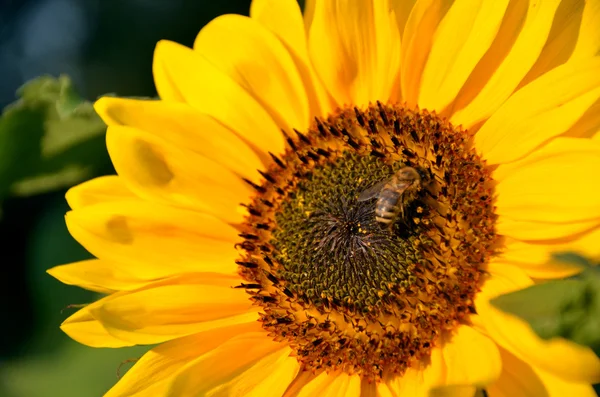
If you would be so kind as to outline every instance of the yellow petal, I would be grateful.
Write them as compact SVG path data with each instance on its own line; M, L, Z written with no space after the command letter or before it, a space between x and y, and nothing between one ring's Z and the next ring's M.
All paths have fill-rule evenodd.
M231 288L239 283L238 279L230 276L199 274L191 274L154 283L134 291L123 293L90 310L92 315L99 320L110 334L124 340L138 344L154 344L203 331L230 325L252 322L258 319L257 308L253 307L244 289Z
M300 6L296 0L252 0L250 11L250 17L258 21L275 34L288 49L299 55L304 59L307 59L308 53L305 29Z
M548 395L545 387L543 383L530 365L519 359L505 349L499 348L502 361L502 371L498 380L493 384L486 387L489 396L514 397L512 396L527 397L544 397Z
M332 100L315 72L308 54L308 44L301 10L296 0L253 0L250 9L250 17L257 20L276 35L286 47L292 57L304 84L309 101L310 115L325 117L333 110Z
M526 242L513 239L507 238L505 242L505 250L497 257L492 260L502 263L506 263L513 264L519 267L532 278L564 278L578 273L582 270L581 267L573 264L556 261L553 257L553 253L570 252L575 252L589 258L594 261L600 261L600 229L598 227L590 231L569 238L552 241L536 242Z
M174 376L190 362L218 347L222 344L242 334L260 331L260 326L258 322L242 324L207 331L181 338L161 344L144 354L116 385L107 393L104 397L154 397L164 395L168 392L168 387Z
M404 30L411 12L417 0L390 0L390 6L394 11L396 19L396 25L398 29L401 40L404 35Z
M435 388L430 391L428 395L430 397L480 397L477 393L477 389L475 386L465 385L455 385L453 386L444 386Z
M141 200L129 190L122 179L115 175L97 177L69 189L66 194L66 199L69 205L73 209L81 208L101 202L135 200Z
M265 152L281 153L284 149L284 141L281 133L273 120L258 102L248 93L228 76L217 68L195 51L175 43L167 41L162 41L157 44L155 52L153 68L156 86L161 98L169 101L186 102L206 114L212 117Z
M583 138L589 138L593 137L596 132L600 129L600 98L579 118L579 120L564 133L563 136Z
M231 339L186 365L182 371L176 376L169 388L168 396L176 397L183 396L202 396L209 395L224 396L217 391L215 394L209 394L213 390L251 369L254 365L258 365L266 371L261 376L268 376L269 371L273 370L278 358L282 355L289 354L289 348L282 344L272 340L265 331L243 334ZM227 395L245 395L241 394L224 394Z
M548 397L563 397L567 396L588 397L596 397L597 395L593 387L590 383L580 382L570 382L563 379L559 376L556 376L549 373L538 368L534 368L535 371L539 378L543 383Z
M258 156L240 137L210 116L199 112L186 104L162 101L135 100L120 98L104 97L97 101L93 107L108 125L127 126L142 130L165 140L179 147L188 149L220 164L239 175L258 183L258 176L257 169L262 169L263 165Z
M496 383L486 388L488 395L492 397L496 396L507 397L517 396L530 397L537 397L541 396L548 397L581 396L592 397L596 396L592 386L587 383L576 383L568 382L537 368L533 367L516 357L507 350L500 348L503 364L502 374Z
M109 294L121 290L136 288L144 284L143 280L132 278L131 274L126 270L126 266L120 266L96 259L92 259L55 267L46 271L48 273L63 283L69 285L76 285L85 289L101 293Z
M82 308L65 320L60 327L63 332L76 341L82 344L93 347L101 347L114 348L132 346L136 344L118 338L110 334L103 326L100 322L93 317L90 311L113 297L109 296Z
M418 103L419 107L440 112L453 101L470 74L486 51L488 50L498 31L509 2L508 0L456 0L439 25L433 37L433 44L422 76Z
M529 240L533 241L559 239L590 231L598 226L598 220L594 220L585 222L553 223L533 221L523 221L500 217L496 224L496 229L499 234L522 240Z
M390 7L394 12L396 20L396 26L399 36L400 42L402 43L405 28L410 14L417 0L390 0ZM401 78L400 73L398 73L394 82L390 98L390 102L394 102L398 103L402 102ZM402 56L402 47L400 51L400 56ZM400 69L401 65L399 65Z
M409 107L417 104L421 82L421 77L426 64L428 55L432 46L434 34L438 25L452 4L452 0L417 0L409 15L404 31L401 53L401 66L400 78L401 82L402 100L406 102Z
M323 372L304 386L298 395L298 397L310 397L314 396L333 397L343 396L352 397L359 397L361 392L360 385L361 381L359 375L350 375L343 373L331 373Z
M600 56L575 63L566 64L558 67L519 90L483 125L476 135L475 144L489 164L507 163L520 158L550 139L568 130L600 96Z
M377 383L376 386L376 397L397 397L392 392L390 388L387 384L383 383Z
M288 387L300 370L300 364L296 358L289 355L293 352L288 346L267 356L259 361L251 367L232 380L216 387L207 393L213 396L220 396L224 397L233 396L262 397L271 395L274 396L282 396Z
M580 0L562 0L556 12L548 38L544 47L539 57L527 74L519 84L519 88L527 84L556 67L566 62L572 54L577 43L582 20L582 16L584 8L584 2Z
M378 100L386 102L390 96L398 71L400 56L400 40L394 13L390 11L389 0L375 1L371 0L358 2L350 0L322 0L315 3L314 13L308 34L310 56L317 72L326 87L339 105L350 105L363 106Z
M252 188L239 177L219 163L186 149L175 146L159 138L130 127L110 126L107 133L107 146L114 165L119 175L125 179L129 188L142 197L156 202L210 213L226 221L234 223L241 222L245 213L239 203L247 200L252 193Z
M383 397L381 393L383 390L384 394L386 388L388 390L388 394L383 396L388 396L392 393L384 383L382 388L378 386L382 384L379 382L374 382L364 378L361 381L361 388L360 397Z
M208 23L199 33L194 43L194 49L248 92L259 103L266 109L279 126L285 129L296 128L302 130L308 129L310 119L307 95L302 81L294 63L288 52L276 36L256 21L244 16L231 14L221 16Z
M497 67L490 69L486 62L480 64L482 68L493 70L492 76L478 92L477 96L465 107L457 112L452 116L451 121L454 125L462 124L465 128L469 128L492 115L512 93L533 65L541 52L548 36L556 10L561 1L552 0L548 1L531 1L522 27L515 42L510 46L508 53ZM504 42L510 41L511 36L502 34L502 30L499 34ZM490 50L494 52L494 47Z
M509 165L499 167L493 177L499 181L496 187L496 212L500 217L523 221L534 221L542 223L567 223L585 222L600 218L600 173L593 170L600 170L600 142L582 139L561 137L553 140L545 146L519 161Z
M502 365L497 346L490 339L466 325L462 325L456 331L449 340L442 347L442 352L446 367L446 371L444 383L438 386L453 385L473 385L483 387L490 384L498 378L500 374Z
M490 304L489 300L497 296L528 287L533 283L523 271L516 267L506 264L490 264L488 270L491 275L483 286L481 292L475 297L476 309L491 338L497 343L520 359L529 364L540 368L564 379L574 382L587 382L592 383L600 381L600 359L593 353L591 349L580 346L561 338L557 338L546 341L538 337L527 323L511 315L498 310Z
M81 277L81 281L89 281L109 288L126 287L128 283L148 281L188 272L212 272L233 275L237 275L237 267L234 261L239 257L234 245L238 238L234 228L212 216L144 202L123 202L121 203L103 203L67 213L66 219L69 230L72 236L94 255L107 261L102 268L89 273L87 268L76 265L60 269L62 273L70 273L69 277ZM102 282L111 280L108 284Z
M316 2L319 0L305 0L304 5L304 11L303 13L304 17L304 21L305 27L307 31L309 30L313 19L316 6Z
M595 56L600 54L600 31L598 27L600 24L600 1L596 0L586 0L581 22L578 40L575 48L571 56L570 61L575 61L590 57Z
M600 31L598 28L600 21L600 1L596 0L591 0L585 2L577 43L569 61L575 61L582 60L589 57L600 55ZM566 134L570 136L581 137L591 137L600 127L600 100L598 100L586 113Z
M312 380L316 378L321 371L313 371L306 368L302 368L299 372L295 378L289 385L285 393L281 396L286 397L297 397L302 388Z
M398 376L392 379L388 382L388 386L395 397L405 396L424 397L428 396L431 389L438 385L443 385L445 380L446 366L443 356L442 349L438 348L434 348L431 353L430 362L426 365L422 365L418 367L410 367L402 376Z

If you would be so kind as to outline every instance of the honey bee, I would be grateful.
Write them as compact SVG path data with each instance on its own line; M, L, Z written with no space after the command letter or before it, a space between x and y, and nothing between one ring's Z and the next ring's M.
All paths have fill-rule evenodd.
M378 183L363 191L358 198L358 202L366 201L376 197L377 199L375 210L376 221L386 226L391 229L394 223L399 216L404 218L404 205L414 199L416 194L421 189L421 176L415 168L406 166L400 169L390 178Z

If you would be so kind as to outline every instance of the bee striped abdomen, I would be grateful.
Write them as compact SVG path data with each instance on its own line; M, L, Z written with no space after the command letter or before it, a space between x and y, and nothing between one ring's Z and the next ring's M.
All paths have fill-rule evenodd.
M377 201L375 213L377 221L382 223L389 224L394 221L399 211L399 203L401 194L395 190L387 186L382 189Z

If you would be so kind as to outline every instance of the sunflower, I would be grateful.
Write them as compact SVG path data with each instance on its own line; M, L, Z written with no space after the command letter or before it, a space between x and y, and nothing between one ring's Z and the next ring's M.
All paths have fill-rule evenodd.
M527 324L490 306L489 299L545 280L573 275L579 270L550 260L553 251L573 250L598 257L600 244L600 139L591 139L600 126L600 7L597 1L439 0L307 1L304 16L295 0L253 0L249 17L234 15L219 16L201 30L192 49L165 40L156 46L153 71L160 101L101 98L95 108L108 125L107 146L118 175L98 178L71 189L66 196L72 210L65 216L71 235L97 258L49 269L49 273L63 282L107 295L70 316L61 328L76 341L96 348L154 344L106 396L404 396L448 395L531 396L595 396L591 384L600 381L600 361L591 350L561 339L541 341Z

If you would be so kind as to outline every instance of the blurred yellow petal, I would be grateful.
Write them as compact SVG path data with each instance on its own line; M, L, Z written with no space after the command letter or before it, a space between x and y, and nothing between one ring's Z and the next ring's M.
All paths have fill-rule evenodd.
M394 11L396 19L396 25L398 29L401 40L404 35L404 30L411 12L417 0L390 0L390 6Z
M398 36L401 43L400 58L402 57L403 37L405 28L411 11L415 4L416 0L389 0L390 6L394 13L396 22L396 28L398 32ZM392 103L402 103L401 77L400 75L401 65L399 65L400 70L398 72L392 86L392 91L389 100Z
M383 397L380 393L382 390L385 394L385 389L390 390L384 383L384 388L377 387L382 383L378 382L374 382L362 377L360 387L361 386L360 397Z
M359 2L348 0L322 0L315 3L314 13L308 34L309 40L309 50L312 61L319 76L339 106L348 105L363 106L376 101L386 102L389 98L398 72L400 57L400 40L394 13L390 11L390 5L388 0L375 1L371 0Z
M240 324L211 330L180 338L160 345L145 353L114 387L104 397L152 397L164 395L168 392L168 388L173 376L181 370L185 365L203 355L217 348L222 344L242 334L260 331L260 325L257 321L252 323ZM147 381L152 378L152 382Z
M426 64L428 55L433 43L434 38L434 34L438 25L452 4L452 0L417 0L407 20L402 40L400 74L402 99L410 107L417 105L422 74Z
M313 68L308 52L308 45L302 13L297 0L253 0L250 9L250 17L257 20L278 37L286 47L293 59L302 79L309 101L310 115L325 117L333 111L333 105L330 97Z
M451 122L455 125L461 125L468 128L489 117L507 100L535 62L543 48L549 33L555 13L560 1L554 0L546 1L531 1L522 27L515 41L506 55L494 71L491 77L479 91L476 97L465 107L454 114L451 118ZM503 35L502 39L509 39L508 35Z
M396 376L388 382L388 386L395 397L406 396L423 397L427 397L431 389L437 385L445 385L446 365L441 348L434 348L431 353L430 362L426 365L421 365L415 368L408 368L406 372L401 376Z
M122 201L131 200L141 200L132 192L127 188L122 178L115 175L98 177L82 183L74 187L70 188L66 194L66 199L69 205L73 209L77 209L86 207L97 203L104 202Z
M360 382L360 377L357 375L350 375L343 373L331 373L323 372L305 385L297 396L302 397L322 396L325 397L337 397L341 396L348 397L358 397L361 395Z
M212 350L202 355L184 367L175 377L169 388L168 395L172 397L187 396L200 396L209 395L220 396L243 395L244 385L250 389L257 383L255 379L245 379L249 384L239 384L237 389L241 392L230 394L223 394L214 389L231 381L257 364L262 371L261 377L268 376L271 371L276 371L278 366L283 364L277 360L282 356L289 353L289 349L282 344L273 342L266 332L247 332L229 340Z
M69 285L76 285L82 288L96 292L109 294L117 291L138 288L148 281L133 277L126 266L121 266L102 260L92 259L54 267L46 271L48 273L63 283Z
M554 253L573 252L579 253L593 261L600 261L600 228L596 227L595 229L569 238L538 242L526 242L513 239L507 238L505 242L505 249L500 255L492 260L502 263L506 263L513 264L519 267L524 271L532 278L561 278L571 276L578 273L582 270L581 267L570 263L559 262L552 257Z
M271 395L276 396L282 396L288 387L300 370L300 365L295 357L291 357L292 350L288 346L267 356L242 373L240 375L208 392L212 396L233 396L262 397ZM275 344L276 342L268 341Z
M90 311L113 297L111 296L99 300L80 309L64 321L61 325L61 330L74 340L82 344L93 347L97 347L114 348L132 346L135 344L118 338L110 334L97 319L93 317Z
M475 386L465 385L454 385L452 386L444 386L435 388L430 391L428 395L430 397L480 397L477 393L477 389Z
M538 368L533 368L541 381L544 385L548 397L563 397L567 396L588 397L597 397L597 394L591 384L586 382L571 382L564 380L561 376L553 375Z
M280 127L287 129L296 128L304 131L308 128L310 119L308 99L301 78L289 53L275 35L253 19L244 16L231 14L217 17L206 25L199 33L194 43L194 49L248 92L267 111ZM264 72L268 67L269 73Z
M442 347L443 358L445 362L446 370L444 385L473 385L482 387L490 384L498 378L500 374L502 365L500 356L497 347L492 340L476 331L468 325L462 325Z
M505 349L499 348L502 361L502 371L498 380L493 384L486 387L489 397L513 397L517 396L522 397L547 397L548 393L543 383L530 365L516 357Z
M490 397L511 397L515 396L532 397L558 397L571 396L592 397L597 396L590 383L574 383L565 381L544 371L534 367L519 359L505 349L500 348L500 352L502 357L503 367L502 373L497 382L485 388Z
M395 397L390 388L387 384L383 383L378 383L374 386L376 386L376 392L375 396L378 397Z
M518 240L544 241L571 237L580 233L588 232L594 229L599 225L600 221L596 220L581 222L555 223L534 221L515 220L505 217L500 217L496 224L496 229L498 233Z
M283 137L276 124L259 103L248 93L228 76L213 65L199 54L191 49L169 41L162 41L157 44L155 52L153 67L156 87L162 99L169 101L186 102L202 112L212 117L265 152L281 153L285 147Z
M550 139L568 130L600 96L600 56L577 63L571 63L558 67L516 92L481 128L476 134L475 145L489 164L507 163L519 159Z
M440 112L453 101L474 68L483 55L489 48L497 33L509 2L508 0L456 0L440 23L434 35L432 48L422 74L418 103L419 107Z
M498 184L496 188L497 200L496 205L498 217L524 221L533 221L543 223L573 223L600 220L600 173L593 171L600 169L600 142L574 138L558 138L518 162L499 167L494 174Z
M305 27L307 31L309 30L313 19L316 6L316 4L318 0L305 0L304 3L304 7L303 14Z
M166 140L176 146L187 149L202 155L211 160L218 162L233 172L257 183L259 175L255 170L265 168L258 155L244 142L243 137L239 136L213 118L194 109L186 104L161 101L152 101L105 97L95 102L95 109L109 125L134 127Z
M490 264L488 270L491 274L490 278L486 280L481 292L476 296L475 302L477 311L488 333L493 340L518 358L529 364L540 368L564 379L574 382L581 382L594 383L600 381L600 359L588 348L580 346L561 338L557 338L546 341L538 337L527 323L510 314L501 311L490 304L489 300L497 296L528 287L533 284L529 277L519 268L506 264Z
M464 385L486 386L496 380L500 373L501 363L497 347L491 340L467 325L461 325L451 338L443 342L441 348L432 349L431 360L429 364L414 368L410 368L401 376L397 376L387 383L394 396L408 396L423 397L431 395L452 395L452 392L465 393L471 392L471 388L464 389ZM446 386L461 386L457 389L446 388ZM435 393L429 393L435 389Z
M210 215L142 202L125 202L121 203L102 203L68 213L66 219L69 230L73 237L95 256L110 262L103 277L95 279L93 273L81 274L98 284L110 274L120 280L123 288L129 279L133 282L157 279L181 273L196 272L213 272L231 275L237 275L237 266L234 262L239 255L233 246L238 238L234 228ZM112 267L121 267L121 269L108 270Z
M203 331L226 326L256 321L258 308L253 307L244 289L232 288L240 282L234 277L215 274L191 274L150 284L140 289L120 294L90 310L92 315L99 320L111 335L138 344L152 344L166 341Z
M107 133L107 146L116 170L120 176L124 178L130 188L142 197L160 203L210 213L228 222L241 222L245 213L239 203L252 195L252 188L238 176L227 169L220 163L186 149L175 146L157 137L129 127L111 126Z

